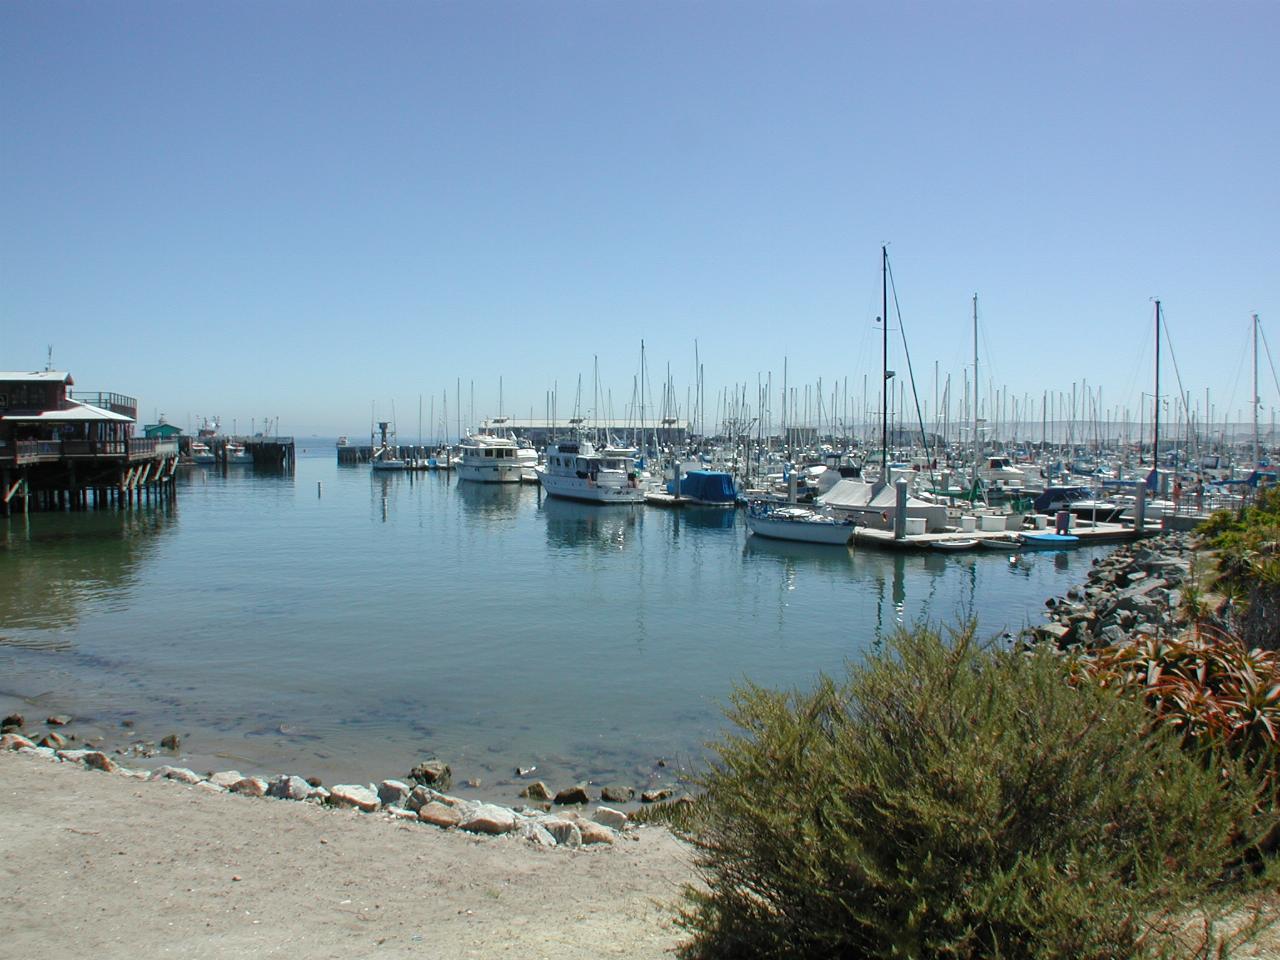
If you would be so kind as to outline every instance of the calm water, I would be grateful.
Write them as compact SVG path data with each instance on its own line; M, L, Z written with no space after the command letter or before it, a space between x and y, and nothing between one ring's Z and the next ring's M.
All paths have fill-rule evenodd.
M1016 564L997 554L894 554L774 543L749 537L738 511L587 506L546 499L534 486L478 487L440 475L372 476L367 467L338 467L329 445L301 455L295 477L255 475L250 468L196 468L183 474L176 507L0 520L0 707L70 711L117 742L123 720L151 739L178 730L190 765L362 780L401 775L420 757L435 754L452 763L457 779L480 778L484 794L508 796L513 767L535 765L552 784L587 778L641 785L671 778L721 727L719 707L734 682L745 678L776 687L808 686L818 671L838 672L898 623L976 614L989 635L1040 622L1044 599L1079 581L1101 548L1028 555Z

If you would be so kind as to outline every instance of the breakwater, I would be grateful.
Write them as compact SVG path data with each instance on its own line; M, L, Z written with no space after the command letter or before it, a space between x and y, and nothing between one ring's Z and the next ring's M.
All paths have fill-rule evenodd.
M1108 556L1095 558L1083 582L1046 601L1048 622L1029 631L1038 639L1064 646L1080 645L1091 647L1122 643L1139 636L1170 637L1187 627L1189 620L1184 604L1185 593L1193 574L1195 554L1189 533L1173 532L1120 547Z

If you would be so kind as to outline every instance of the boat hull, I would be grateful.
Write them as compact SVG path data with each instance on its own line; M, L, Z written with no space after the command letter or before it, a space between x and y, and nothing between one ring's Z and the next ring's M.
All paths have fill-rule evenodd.
M497 484L506 483L516 484L521 482L521 476L522 466L513 459L509 462L477 464L459 463L456 467L456 473L459 481Z
M752 534L771 539L831 545L847 545L855 527L850 523L835 521L773 518L765 516L749 516L747 518L747 525Z
M623 503L624 504L644 502L644 489L629 483L625 485L602 484L586 479L563 476L544 472L539 474L538 478L543 488L549 496L580 502L603 504Z

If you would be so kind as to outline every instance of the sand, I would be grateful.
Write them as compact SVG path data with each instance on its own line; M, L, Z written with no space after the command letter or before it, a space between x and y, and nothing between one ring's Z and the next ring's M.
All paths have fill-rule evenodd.
M151 783L8 752L0 756L0 956L17 958L260 957L319 958L399 957L642 958L669 956L683 935L671 922L681 885L694 879L689 849L663 829L646 827L611 847L545 849L511 838L484 838L309 804L219 794L169 781Z

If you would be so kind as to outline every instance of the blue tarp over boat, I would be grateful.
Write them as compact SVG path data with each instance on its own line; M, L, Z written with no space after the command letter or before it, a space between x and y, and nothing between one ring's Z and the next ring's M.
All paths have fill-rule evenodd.
M681 476L679 495L699 502L715 504L731 504L736 501L737 491L732 477L728 472L694 470ZM668 492L674 493L674 482L668 482Z

